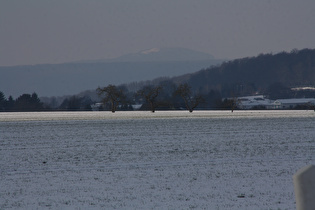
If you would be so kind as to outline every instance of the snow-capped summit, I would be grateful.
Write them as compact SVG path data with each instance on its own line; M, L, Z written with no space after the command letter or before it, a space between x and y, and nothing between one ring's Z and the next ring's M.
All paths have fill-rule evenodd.
M155 53L160 51L161 50L157 48L153 48L151 49L145 50L140 53L142 54L146 54Z
M182 48L152 48L150 49L145 50L135 53L127 54L111 60L111 61L120 62L151 62L178 61L196 61L209 60L213 60L214 58L211 54L195 51L190 49Z

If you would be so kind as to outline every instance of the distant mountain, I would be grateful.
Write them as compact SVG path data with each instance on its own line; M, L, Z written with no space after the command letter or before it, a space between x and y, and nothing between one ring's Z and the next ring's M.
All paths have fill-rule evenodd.
M189 49L181 48L154 48L146 50L136 53L128 54L117 58L110 61L127 62L148 62L173 61L197 61L210 60L214 60L214 57L211 55L206 53L194 51Z
M197 72L180 76L170 79L170 81L178 84L186 82L192 86L194 90L203 92L205 93L212 89L219 90L223 97L229 97L254 94L258 92L266 94L277 91L290 92L290 88L308 86L315 87L315 49L304 49L299 51L295 50L289 53L285 52L279 53L274 55L270 54L262 54L258 56L227 61L220 65L202 70ZM282 93L281 96L289 97L288 94Z
M189 61L196 61L215 60L214 56L210 54L196 51L184 48L153 48L134 53L127 54L111 59L107 59L87 60L75 62L73 63L102 63L123 62L160 62Z
M155 48L122 56L115 59L103 60L96 60L76 62L60 64L53 64L31 65L24 66L0 67L0 89L7 97L10 95L17 97L24 93L31 93L35 92L40 96L59 96L76 94L82 91L95 89L99 86L105 86L109 84L114 84L116 85L138 81L149 80L159 77L172 77L194 72L222 62L222 60L214 59L212 55L181 48L172 48L160 49Z

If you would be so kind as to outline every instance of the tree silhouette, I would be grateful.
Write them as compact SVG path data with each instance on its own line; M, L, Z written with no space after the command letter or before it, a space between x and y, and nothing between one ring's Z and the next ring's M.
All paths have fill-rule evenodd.
M137 95L139 95L145 98L145 99L149 104L152 112L154 113L158 104L156 100L156 99L158 96L162 87L160 86L155 87L151 86L146 86L142 88L142 89L137 92Z
M5 104L6 110L7 111L13 111L14 110L15 102L15 101L11 95L10 95L7 101L6 102L6 106Z
M4 111L5 110L6 100L4 93L1 91L0 92L0 111Z
M111 106L111 111L114 113L116 110L118 105L122 102L125 97L124 93L123 93L122 89L117 88L115 85L111 85L111 84L107 86L102 88L98 87L97 90L98 95L101 97L103 96L102 100L104 104L108 102L110 102Z
M84 96L82 97L73 95L73 96L70 97L63 100L63 101L59 107L59 110L76 111L90 111L92 110L90 104L93 103L90 97L86 96Z
M14 109L17 111L40 111L43 109L43 105L38 97L36 93L31 94L33 95L28 94L24 94L20 96L15 100ZM9 99L10 101L10 98Z
M193 111L200 103L204 101L203 97L200 95L192 95L191 87L186 83L178 86L174 93L176 95L177 95L181 96L185 103L186 109L190 111L188 112L193 112Z

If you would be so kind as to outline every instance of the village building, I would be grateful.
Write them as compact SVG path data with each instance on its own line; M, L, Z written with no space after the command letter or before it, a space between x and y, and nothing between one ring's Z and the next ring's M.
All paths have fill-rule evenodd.
M266 98L262 95L254 95L256 96L252 96L240 97L238 98L236 104L237 102L237 107L240 109L251 109L258 108L273 109L275 108L272 100Z
M100 111L101 107L102 109L103 103L94 103L96 104L92 104L91 107L92 111Z
M315 98L294 98L290 99L279 99L274 102L276 110L277 109L290 109L294 108L298 106L302 106L311 107L315 106Z
M264 108L265 109L291 109L295 108L299 106L303 107L310 107L310 108L315 106L315 98L301 98L283 99L271 100L264 97L266 96L261 95L257 95L255 96L251 96L241 97L237 98L237 102L236 103L238 108L241 109L256 109L254 108L260 109Z

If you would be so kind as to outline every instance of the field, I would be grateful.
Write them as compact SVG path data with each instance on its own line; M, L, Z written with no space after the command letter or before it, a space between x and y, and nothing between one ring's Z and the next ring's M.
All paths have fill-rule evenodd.
M190 113L182 111L172 112L151 112L73 112L29 113L0 113L0 209L101 209L248 209L295 209L295 203L292 176L300 168L314 163L315 137L315 111L237 111L233 113L225 111L197 111Z

